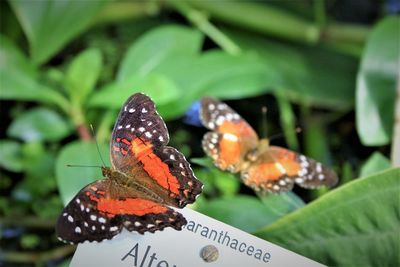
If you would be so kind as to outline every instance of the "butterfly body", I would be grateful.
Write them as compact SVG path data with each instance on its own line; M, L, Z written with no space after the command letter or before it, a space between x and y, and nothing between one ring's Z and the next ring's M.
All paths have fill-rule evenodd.
M204 152L211 157L218 168L234 173L240 173L242 179L245 184L257 191L275 192L290 191L295 183L306 188L314 188L325 185L330 186L335 185L338 179L335 173L318 162L314 160L287 149L275 146L271 146L268 139L260 139L252 127L227 105L213 98L206 97L201 100L201 108L200 117L203 123L211 132L206 133L203 138L202 144Z
M202 190L202 184L194 175L190 165L182 154L174 148L167 146L169 139L168 132L164 122L158 114L151 99L142 94L138 93L130 97L123 106L120 112L111 137L110 150L111 167L102 167L102 173L105 178L94 182L82 188L64 209L57 222L56 231L59 239L65 242L76 243L87 241L100 241L104 239L110 239L120 232L123 228L140 233L153 232L169 227L179 230L186 224L185 218L170 207L182 208L188 204L193 203Z

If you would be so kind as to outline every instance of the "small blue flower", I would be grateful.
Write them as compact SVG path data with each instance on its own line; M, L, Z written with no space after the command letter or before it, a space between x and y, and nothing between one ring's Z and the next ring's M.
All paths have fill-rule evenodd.
M192 103L192 104L185 114L184 119L183 117L183 122L190 125L201 127L202 125L202 123L200 119L200 110L201 106L200 101L196 101Z
M385 8L386 13L391 14L396 14L400 13L400 1L398 0L387 0L385 3L384 10Z

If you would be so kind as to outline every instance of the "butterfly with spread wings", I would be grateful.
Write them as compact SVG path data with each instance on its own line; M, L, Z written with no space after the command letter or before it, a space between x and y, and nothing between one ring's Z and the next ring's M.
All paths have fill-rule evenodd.
M102 167L102 172L105 179L95 181L81 189L64 209L58 219L56 227L56 232L59 239L64 242L77 243L87 241L99 241L112 238L124 228L130 231L136 231L142 234L146 232L153 232L169 227L179 230L186 224L185 218L168 206L183 208L188 204L193 203L202 190L202 184L194 175L189 163L179 151L172 147L167 146L169 139L168 131L164 122L157 112L153 101L144 94L138 93L131 96L122 107L112 133L110 145L110 155L112 168Z
M200 117L203 125L211 131L205 134L202 141L202 146L205 153L213 159L214 163L218 168L234 173L240 172L241 178L246 185L257 191L272 192L290 191L295 183L304 188L316 188L322 186L332 186L336 184L338 180L337 175L330 169L318 162L305 156L281 147L275 146L271 146L268 139L260 139L251 126L238 114L226 104L210 97L205 97L201 100Z

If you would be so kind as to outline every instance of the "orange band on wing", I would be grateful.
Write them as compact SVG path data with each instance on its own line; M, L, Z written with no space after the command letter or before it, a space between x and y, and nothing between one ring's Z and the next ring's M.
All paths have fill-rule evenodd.
M251 127L244 121L233 122L226 120L218 127L218 132L222 134L222 138L219 144L221 164L221 168L225 168L230 165L234 165L238 163L241 159L242 154L241 143L244 137L253 137L255 140L257 137Z
M241 158L241 150L239 142L237 140L236 142L229 139L223 138L222 138L219 144L220 154L220 167L224 169L225 168L231 165L234 165L238 163L238 162Z
M249 178L252 182L261 183L264 181L268 180L272 181L280 179L283 176L295 176L300 171L301 167L296 161L282 161L270 163L264 163L257 165L253 167L249 170Z
M144 170L161 186L167 189L176 194L179 194L179 190L180 185L176 177L172 175L169 168L167 164L161 161L161 160L157 155L153 153L152 146L151 144L144 141L139 138L135 138L132 142L132 146L131 148L132 152L135 156L143 165Z
M106 213L115 214L128 214L133 215L142 216L146 214L151 213L157 214L166 212L168 209L153 202L148 200L136 198L121 200L109 199L103 198L99 198L97 205L98 210Z

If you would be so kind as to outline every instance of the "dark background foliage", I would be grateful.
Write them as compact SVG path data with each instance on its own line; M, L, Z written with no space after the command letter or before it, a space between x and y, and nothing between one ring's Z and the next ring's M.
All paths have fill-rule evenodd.
M108 143L112 127L121 104L134 92L144 92L153 98L170 131L171 145L180 149L191 161L196 175L205 184L204 193L191 208L325 264L335 266L399 266L399 215L400 170L394 167L400 164L400 126L394 123L400 121L400 94L396 88L396 78L399 72L400 8L398 1L325 0L273 1L181 1L177 0L131 1L36 1L11 0L0 2L0 98L1 102L0 161L0 265L35 266L66 266L75 248L58 242L54 234L54 223L64 204L84 185L102 176L99 168L67 168L66 164L101 165L89 126L93 123L103 159L108 160ZM295 188L292 192L276 195L258 195L240 183L238 177L217 170L201 151L201 139L206 130L192 124L196 114L185 115L193 103L206 95L222 99L241 114L263 137L283 133L283 138L273 138L271 143L298 151L318 160L331 167L339 174L340 182L335 188L314 190ZM268 106L267 120L262 116L261 109ZM296 127L301 127L301 133L296 134Z

